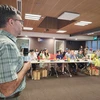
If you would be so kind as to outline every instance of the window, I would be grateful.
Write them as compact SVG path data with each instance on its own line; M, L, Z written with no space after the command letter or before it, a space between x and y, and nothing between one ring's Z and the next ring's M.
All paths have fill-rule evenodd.
M97 50L97 41L92 41L92 50Z
M86 45L89 49L93 47L91 47L91 42L93 41L86 41Z
M19 50L21 50L23 48L29 48L29 39L19 38L18 38L16 43Z
M100 40L98 40L98 49L100 49Z

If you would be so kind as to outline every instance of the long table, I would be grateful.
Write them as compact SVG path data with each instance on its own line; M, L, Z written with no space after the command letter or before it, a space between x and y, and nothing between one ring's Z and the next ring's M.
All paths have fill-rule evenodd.
M71 61L65 60L38 60L40 61L36 60L35 61L31 61L32 64L39 64L43 63L41 64L45 63L49 63L53 64L51 63L55 64L59 63L63 63L68 65L68 63L92 63L92 60L69 60ZM72 77L72 76L69 70L69 65L67 70L68 72L70 77ZM58 74L56 73L57 78L58 76ZM33 80L33 77L32 78Z
M63 60L38 60L40 61L36 60L35 61L31 61L31 63L37 64L42 63L92 63L92 60L78 60L80 61L74 60L69 60L71 61Z

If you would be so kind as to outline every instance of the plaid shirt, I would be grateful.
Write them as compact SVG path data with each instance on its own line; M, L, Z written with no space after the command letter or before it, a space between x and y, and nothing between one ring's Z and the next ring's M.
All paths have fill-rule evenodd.
M15 43L16 43L16 39L17 41L16 37L15 37L9 33L3 30L0 30L0 83L3 83L12 81L16 79L17 79L18 75L17 77L17 74L21 69L23 65L23 60L22 56L21 56L19 51ZM12 95L15 93L19 92L17 91L22 91L25 87L25 77L20 85ZM4 97L5 96L1 93L0 92L0 97Z

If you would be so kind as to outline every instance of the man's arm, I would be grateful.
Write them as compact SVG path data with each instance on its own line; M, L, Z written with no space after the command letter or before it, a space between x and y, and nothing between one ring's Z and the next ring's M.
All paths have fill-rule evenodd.
M28 62L26 63L25 63L22 69L18 74L18 78L15 80L10 82L2 83L0 85L0 91L3 95L8 96L10 96L18 87L22 81L26 73L30 68L31 64L32 63Z

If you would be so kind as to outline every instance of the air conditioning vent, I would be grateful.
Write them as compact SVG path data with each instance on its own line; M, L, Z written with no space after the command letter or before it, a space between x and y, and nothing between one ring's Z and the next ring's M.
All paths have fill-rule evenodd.
M22 14L22 0L17 0L17 8Z

